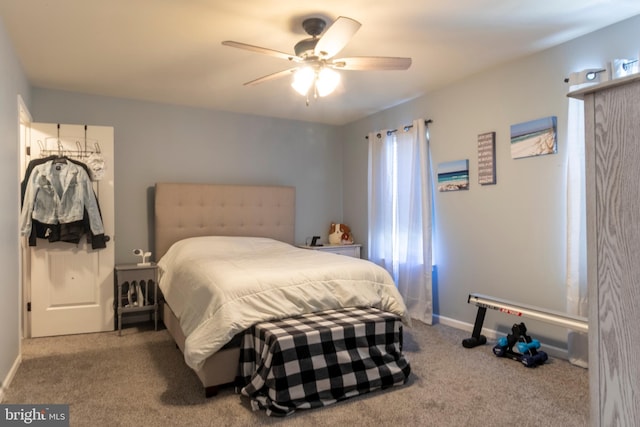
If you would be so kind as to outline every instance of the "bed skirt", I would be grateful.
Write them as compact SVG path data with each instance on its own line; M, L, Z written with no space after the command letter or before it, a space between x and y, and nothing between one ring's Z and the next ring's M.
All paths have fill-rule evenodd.
M236 379L236 392L250 398L253 409L264 409L268 415L286 416L298 409L325 406L347 398L377 390L404 384L410 373L410 364L402 353L402 323L396 315L373 308L345 308L257 324L245 332L242 342L238 375Z

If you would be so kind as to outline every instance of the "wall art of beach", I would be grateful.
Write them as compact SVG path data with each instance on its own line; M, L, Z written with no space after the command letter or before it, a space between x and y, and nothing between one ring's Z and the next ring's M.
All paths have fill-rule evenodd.
M553 116L517 124L511 126L511 138L510 143L512 159L557 153L557 142L556 133L557 119Z
M463 190L469 189L469 176L468 159L442 163L438 165L437 181L438 179L438 190L441 192Z

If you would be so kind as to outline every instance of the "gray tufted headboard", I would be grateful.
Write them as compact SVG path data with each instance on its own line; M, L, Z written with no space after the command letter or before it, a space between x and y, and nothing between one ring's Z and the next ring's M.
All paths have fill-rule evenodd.
M174 242L185 238L210 235L268 237L293 244L295 227L295 187L199 184L195 183L157 183L155 187L155 257L158 261Z

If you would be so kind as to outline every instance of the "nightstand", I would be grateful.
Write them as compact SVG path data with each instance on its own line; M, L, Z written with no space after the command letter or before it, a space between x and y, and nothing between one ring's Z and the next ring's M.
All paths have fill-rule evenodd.
M357 244L327 244L323 246L317 246L299 245L300 248L315 250L332 253L348 256L356 258L361 258L361 244Z
M116 294L115 305L118 333L121 336L123 314L146 312L153 313L155 324L155 331L158 327L158 298L157 275L157 265L154 263L149 263L145 265L131 264L115 265L115 278ZM136 298L135 302L130 304L127 295L130 289L137 289L138 285L143 294L142 298ZM123 293L123 288L126 288L127 293Z

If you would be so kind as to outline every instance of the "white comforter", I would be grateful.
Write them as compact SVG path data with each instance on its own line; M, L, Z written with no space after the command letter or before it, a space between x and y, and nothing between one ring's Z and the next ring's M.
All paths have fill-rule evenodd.
M236 334L259 322L347 306L374 307L397 314L406 324L410 322L404 302L388 272L372 262L345 256L298 248L282 242L265 238L208 236L185 239L174 244L159 261L159 285L166 300L178 318L186 338L184 359L192 369L199 369L207 357L219 350Z

